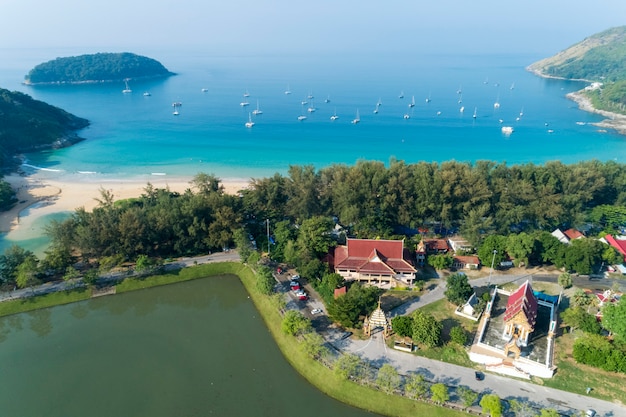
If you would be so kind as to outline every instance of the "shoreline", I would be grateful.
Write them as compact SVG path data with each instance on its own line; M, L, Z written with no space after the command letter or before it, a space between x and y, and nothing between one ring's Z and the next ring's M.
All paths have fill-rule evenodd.
M584 95L583 90L577 91L566 94L566 98L567 98L577 103L580 109L587 112L598 114L606 118L599 122L589 123L602 129L611 129L622 135L626 135L626 115L624 115L604 110L596 109L589 98Z
M621 135L626 135L626 115L624 115L604 110L596 109L589 98L584 95L584 88L580 90L566 94L566 98L576 102L581 110L591 113L599 114L607 119L597 122L589 123L601 129L610 129L614 130ZM537 76L548 79L564 80L591 83L595 81L584 79L572 79L544 74L541 70L532 67L532 65L525 68L526 70Z
M194 176L183 176L172 178L129 179L121 178L114 179L86 180L50 179L41 177L36 174L24 175L17 173L13 173L4 177L16 192L17 202L14 207L0 214L0 233L10 233L16 231L27 218L30 224L40 217L55 213L72 212L81 207L90 212L98 205L96 199L100 198L100 189L112 191L115 201L141 196L149 182L156 188L168 188L172 191L184 193L186 189L191 188L190 182ZM239 191L248 187L250 180L222 178L220 182L226 194L236 195Z

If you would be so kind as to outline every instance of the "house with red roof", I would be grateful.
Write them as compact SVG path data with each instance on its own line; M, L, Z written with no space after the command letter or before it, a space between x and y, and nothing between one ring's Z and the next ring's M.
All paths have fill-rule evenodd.
M604 236L604 240L610 245L623 255L625 260L626 260L626 238L619 236L613 237L615 236L609 235L608 234Z
M334 271L339 274L347 281L354 281L384 287L395 287L399 285L411 285L415 278L416 270L413 265L410 252L404 246L404 240L384 240L354 239L348 238L345 245L337 246L334 251Z
M537 319L538 301L533 292L530 282L528 280L509 296L505 313L503 318L505 325L502 339L510 340L516 337L520 346L527 346L530 334L534 331Z
M585 237L581 232L577 230L572 228L562 231L557 228L551 234L557 238L561 242L566 244L570 244L572 240L580 239Z
M460 256L454 255L453 260L452 267L456 269L470 269L474 270L480 268L480 259L476 256Z

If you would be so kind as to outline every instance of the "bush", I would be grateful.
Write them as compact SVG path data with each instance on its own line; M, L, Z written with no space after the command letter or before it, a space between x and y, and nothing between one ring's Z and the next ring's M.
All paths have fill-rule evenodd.
M464 346L467 341L467 335L464 329L460 326L456 326L450 329L450 338L451 342L456 343L462 346Z

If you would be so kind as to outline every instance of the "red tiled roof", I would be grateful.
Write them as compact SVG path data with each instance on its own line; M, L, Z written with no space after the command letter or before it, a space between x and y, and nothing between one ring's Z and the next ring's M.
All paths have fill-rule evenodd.
M432 251L448 251L449 249L448 243L447 240L443 239L430 239L425 241L425 244L427 248L427 250Z
M479 265L480 263L479 258L476 256L454 256L453 259L460 263L467 264L472 264Z
M521 311L522 311L528 322L531 327L534 328L536 323L538 303L529 281L527 281L510 295L508 301L504 317L504 321L507 322Z
M411 264L403 256L405 253L403 245L403 241L383 240L347 239L347 246L337 246L335 249L335 268L355 270L359 272L380 274L409 273L416 271Z
M337 298L341 296L346 294L347 291L346 286L342 286L344 287L336 288L334 291L334 298Z
M573 240L584 237L584 235L579 231L575 229L571 228L563 232L564 234L569 240Z
M612 236L607 234L604 239L612 246L619 251L622 255L626 256L626 240L618 239L616 239Z

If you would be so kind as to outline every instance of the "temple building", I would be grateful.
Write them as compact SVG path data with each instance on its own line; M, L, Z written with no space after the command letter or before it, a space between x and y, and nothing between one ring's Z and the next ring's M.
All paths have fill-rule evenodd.
M339 246L335 248L333 260L335 272L339 274L347 281L352 280L381 287L391 287L411 285L415 278L416 270L412 264L410 252L404 248L404 240L384 240L352 239L348 238L345 246Z
M502 338L511 341L516 341L516 346L527 346L530 334L534 331L537 318L538 301L534 294L529 281L527 281L509 296L504 318L505 327Z

